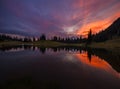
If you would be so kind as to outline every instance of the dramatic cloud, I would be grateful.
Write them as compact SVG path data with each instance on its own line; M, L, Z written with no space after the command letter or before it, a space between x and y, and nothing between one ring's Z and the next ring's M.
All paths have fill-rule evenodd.
M0 28L0 32L11 33L19 34L24 35L33 35L37 36L43 33L50 35L85 35L87 31L91 28L92 29L94 33L99 32L99 31L104 29L109 26L112 22L120 16L120 0L1 0L0 3Z

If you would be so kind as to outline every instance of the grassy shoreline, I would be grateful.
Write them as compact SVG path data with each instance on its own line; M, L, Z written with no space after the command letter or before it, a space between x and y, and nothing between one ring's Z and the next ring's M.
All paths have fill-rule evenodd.
M47 47L51 47L64 46L82 46L82 44L73 44L63 43L52 41L43 41L29 42L24 42L10 41L3 41L5 42L0 42L0 47L9 46L23 45L31 45L36 46Z
M30 45L37 46L46 47L50 47L65 46L70 46L83 47L96 48L100 48L110 50L120 50L120 39L116 39L112 40L109 40L105 42L101 42L97 43L93 42L91 45L87 45L87 46L84 44L77 44L63 43L52 41L43 41L29 42L22 42L12 41L8 41L0 42L0 47L9 46L24 45Z
M109 40L105 42L95 43L95 42L88 46L88 47L93 48L103 48L109 50L116 50L114 49L120 50L120 39L116 39L112 40Z

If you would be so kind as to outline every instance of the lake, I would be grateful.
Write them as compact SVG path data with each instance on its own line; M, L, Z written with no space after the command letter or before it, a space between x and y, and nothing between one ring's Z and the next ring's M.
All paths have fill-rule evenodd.
M120 55L113 52L108 51L104 49L95 49L76 47L55 47L49 48L39 47L29 46L21 45L23 46L6 47L0 48L0 89L120 89Z

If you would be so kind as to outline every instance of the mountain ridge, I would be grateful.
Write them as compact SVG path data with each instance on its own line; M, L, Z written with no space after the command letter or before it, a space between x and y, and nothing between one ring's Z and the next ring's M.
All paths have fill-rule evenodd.
M95 34L93 40L97 42L100 42L105 41L111 39L112 39L116 36L120 36L120 17L116 19L109 27L104 30L99 32L100 33Z

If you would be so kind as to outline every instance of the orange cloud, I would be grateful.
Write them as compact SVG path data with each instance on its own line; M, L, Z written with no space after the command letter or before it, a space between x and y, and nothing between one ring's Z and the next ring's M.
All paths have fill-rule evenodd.
M117 13L113 16L110 17L103 20L97 20L90 23L84 24L83 25L79 30L78 28L78 32L77 30L76 34L81 35L86 35L89 33L87 33L91 28L92 30L93 35L94 34L100 32L98 31L104 30L114 22L114 20L116 20L119 16L120 18L120 12L118 13Z

